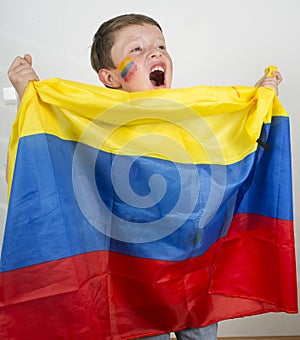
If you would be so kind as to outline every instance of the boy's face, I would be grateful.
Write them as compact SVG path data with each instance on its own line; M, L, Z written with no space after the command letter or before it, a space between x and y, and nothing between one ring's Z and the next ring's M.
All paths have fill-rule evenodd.
M170 88L172 80L172 61L166 49L165 40L159 28L153 25L146 24L142 25L131 25L120 30L116 34L115 42L111 51L111 57L117 69L104 70L101 75L101 69L99 72L99 77L102 82L111 87L120 89L129 92L166 88Z

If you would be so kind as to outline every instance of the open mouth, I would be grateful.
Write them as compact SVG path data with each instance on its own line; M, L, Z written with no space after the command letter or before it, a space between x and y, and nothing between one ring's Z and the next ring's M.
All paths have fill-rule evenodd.
M164 86L165 84L165 75L164 68L161 66L156 66L152 68L150 72L149 78L153 86L157 87Z

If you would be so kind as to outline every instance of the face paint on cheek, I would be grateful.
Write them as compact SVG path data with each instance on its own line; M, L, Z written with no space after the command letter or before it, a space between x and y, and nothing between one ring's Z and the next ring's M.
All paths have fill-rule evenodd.
M130 57L126 57L119 65L118 68L119 73L120 71L121 76L126 82L130 80L132 76L138 68L137 66Z

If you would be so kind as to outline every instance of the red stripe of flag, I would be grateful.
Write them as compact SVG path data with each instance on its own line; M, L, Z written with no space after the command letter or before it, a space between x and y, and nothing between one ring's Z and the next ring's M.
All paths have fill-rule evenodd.
M144 334L156 334L188 327L197 327L224 319L275 311L285 311L289 313L297 313L295 280L290 280L296 275L284 274L294 268L295 259L290 257L291 252L287 245L293 244L289 238L292 233L293 226L291 221L274 219L257 215L237 214L227 236L221 239L202 256L178 262L146 259L104 251L86 253L72 257L36 265L0 274L1 286L5 288L0 306L0 339L7 339L89 339L127 339ZM282 277L281 283L272 278ZM215 263L215 268L210 267L210 263ZM251 229L245 227L249 222ZM279 252L281 260L278 264Z

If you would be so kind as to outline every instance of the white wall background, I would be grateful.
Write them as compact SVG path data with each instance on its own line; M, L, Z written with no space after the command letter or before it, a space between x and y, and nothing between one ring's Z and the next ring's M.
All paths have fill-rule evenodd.
M169 49L174 61L175 73L173 87L186 87L196 85L252 85L261 77L265 67L271 64L278 66L285 79L280 88L280 100L290 114L292 127L294 189L296 244L300 239L299 227L300 219L300 153L298 149L300 138L299 128L300 124L300 51L299 47L300 29L300 0L164 0L132 0L128 1L118 0L105 1L97 0L78 1L74 0L0 0L0 89L11 86L7 77L7 70L14 57L29 52L33 55L34 66L41 79L57 77L98 85L98 80L89 63L89 50L94 32L103 21L120 14L133 12L146 14L153 17L162 25ZM219 327L219 336L260 335L300 335L300 315L269 314L222 322ZM4 177L6 162L6 150L11 127L15 116L16 105L7 105L0 94L0 236L3 229L6 205L6 185ZM297 254L299 270L300 257L298 245Z

